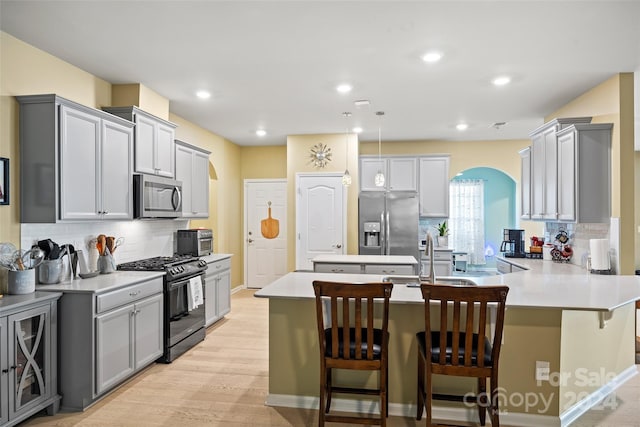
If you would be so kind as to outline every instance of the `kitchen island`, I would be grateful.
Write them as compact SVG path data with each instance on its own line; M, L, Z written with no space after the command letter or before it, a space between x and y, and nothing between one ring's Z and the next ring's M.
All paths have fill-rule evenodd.
M556 426L567 425L617 387L637 373L635 362L635 301L640 298L640 278L633 276L593 276L577 266L539 260L526 260L529 270L505 275L471 278L478 286L503 284L510 287L508 298L500 366L501 407L503 424L525 426ZM381 281L384 276L372 274L344 274L293 272L284 276L256 293L257 297L269 298L270 364L269 393L267 405L318 408L319 355L312 280L363 282ZM417 347L414 334L423 329L423 304L420 289L396 283L392 292L390 311L389 390L390 414L415 417ZM465 422L477 420L477 409L434 401L434 417ZM444 393L463 393L473 388L475 382L460 378L435 377L434 390ZM376 403L369 400L335 399L335 409L375 411ZM376 381L375 376L342 373L335 381L359 382ZM536 361L549 362L549 380L536 380ZM616 404L615 398L607 398L601 405Z

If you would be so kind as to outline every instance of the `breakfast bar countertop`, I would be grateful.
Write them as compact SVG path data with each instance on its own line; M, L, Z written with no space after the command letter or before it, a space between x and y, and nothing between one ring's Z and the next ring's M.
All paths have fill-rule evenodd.
M475 277L452 276L447 279L468 279L479 286L488 285L507 285L510 289L507 299L507 307L534 308L547 308L594 311L610 311L640 299L640 276L601 275L591 274L579 266L540 260L527 260L521 264L529 270L502 275ZM381 281L385 275L373 274L357 274L290 272L255 293L255 297L276 298L315 298L311 283L315 280L357 282L363 283ZM396 284L391 297L392 303L422 303L422 297L419 288Z

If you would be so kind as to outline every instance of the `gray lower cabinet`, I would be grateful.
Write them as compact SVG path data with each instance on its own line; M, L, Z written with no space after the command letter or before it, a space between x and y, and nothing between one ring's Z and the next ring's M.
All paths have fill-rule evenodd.
M62 407L75 410L84 410L107 392L140 370L156 360L163 354L163 312L162 277L145 281L104 293L97 294L93 292L65 292L60 300L59 319L61 333L60 340L60 389L62 396Z
M358 274L370 274L393 275L416 275L416 266L412 264L369 264L358 262L343 262L345 263L320 262L314 261L313 264L314 268L314 272L321 273L335 273Z
M57 301L61 294L42 293L7 297L0 300L0 427L13 426L45 408L50 415L57 413L60 398L57 385Z
M205 325L209 326L223 317L230 312L231 306L230 296L231 294L231 258L226 258L209 263L205 278Z
M101 394L126 379L138 369L144 367L155 360L163 354L162 337L159 331L158 325L162 325L163 296L159 294L113 310L96 317L96 393Z
M361 274L363 269L360 263L333 263L313 262L314 272L321 273L342 273L357 274Z

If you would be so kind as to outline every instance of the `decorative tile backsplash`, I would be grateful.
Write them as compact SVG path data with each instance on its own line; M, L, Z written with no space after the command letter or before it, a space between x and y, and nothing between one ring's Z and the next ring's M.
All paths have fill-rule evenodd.
M610 225L603 223L563 223L547 222L545 225L545 242L554 244L555 237L561 230L565 230L570 238L569 243L573 250L573 255L570 263L586 268L589 254L589 239L610 239ZM611 242L613 243L611 251L612 255L615 253L615 242ZM612 258L611 266L615 265L613 257Z
M76 250L82 250L89 269L95 269L98 255L95 245L90 242L100 234L124 238L124 242L114 253L116 263L127 262L157 256L171 256L175 251L175 235L177 230L188 228L189 220L178 219L180 220L147 220L125 221L110 221L78 223L38 224L21 224L21 248L28 248L40 240L49 238L59 244L72 244Z

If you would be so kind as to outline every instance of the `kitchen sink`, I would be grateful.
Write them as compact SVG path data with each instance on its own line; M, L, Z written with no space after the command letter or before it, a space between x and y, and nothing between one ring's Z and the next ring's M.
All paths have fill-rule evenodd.
M422 278L419 276L413 276L405 275L403 276L386 276L382 278L382 281L405 285L409 287L419 287L422 282L426 282L426 278ZM477 286L476 283L469 279L452 276L444 276L442 277L436 277L436 284L442 284L458 286Z

